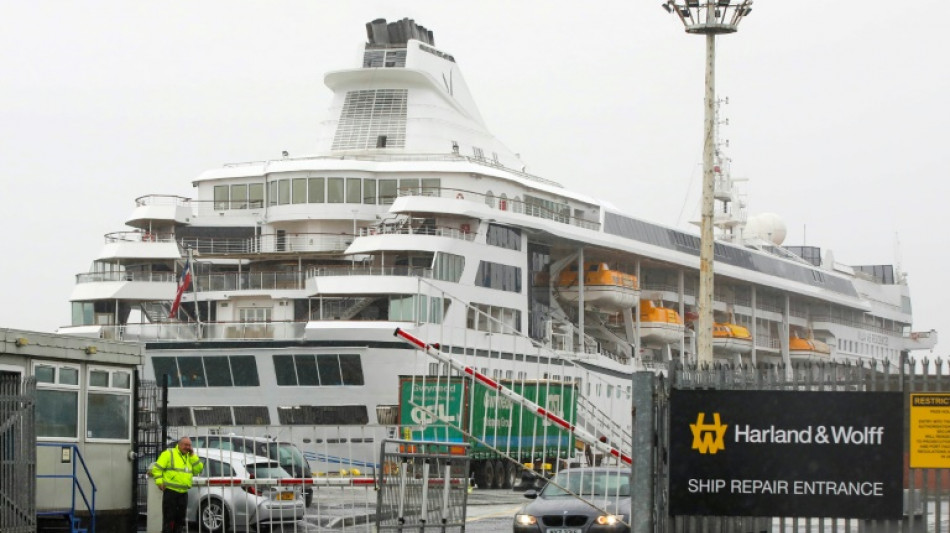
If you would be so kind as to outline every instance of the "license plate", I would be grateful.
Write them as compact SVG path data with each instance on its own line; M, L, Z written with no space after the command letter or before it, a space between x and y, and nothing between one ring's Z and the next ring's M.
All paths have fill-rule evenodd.
M581 533L581 529L577 528L549 528L546 533Z
M293 500L295 496L293 492L289 492L285 491L284 492L280 492L279 496L279 500ZM579 530L576 532L579 533Z

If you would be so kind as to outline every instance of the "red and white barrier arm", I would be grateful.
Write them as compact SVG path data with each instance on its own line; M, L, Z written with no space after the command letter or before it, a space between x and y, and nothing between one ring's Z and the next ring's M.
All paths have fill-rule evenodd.
M240 487L308 485L319 486L375 486L376 479L369 477L352 477L300 478L257 478L253 479L233 478L204 478L195 476L194 481L194 486L231 486Z
M475 368L466 366L458 362L450 356L440 351L438 344L429 345L398 327L393 334L401 338L436 359L451 366L455 370L472 376L475 381L488 388L497 391L499 394L561 427L574 433L577 438L600 452L616 457L627 465L632 463L631 457L606 443L602 442L593 435L582 428L577 427L550 411L507 388L485 375L478 372Z

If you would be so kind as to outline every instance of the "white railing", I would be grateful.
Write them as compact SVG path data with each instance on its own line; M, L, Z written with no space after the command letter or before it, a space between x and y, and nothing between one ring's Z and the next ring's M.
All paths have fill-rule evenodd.
M113 272L97 272L81 273L76 275L76 283L105 282L127 281L132 282L157 282L161 283L176 282L177 278L176 274L169 272L148 272L126 271L117 271Z

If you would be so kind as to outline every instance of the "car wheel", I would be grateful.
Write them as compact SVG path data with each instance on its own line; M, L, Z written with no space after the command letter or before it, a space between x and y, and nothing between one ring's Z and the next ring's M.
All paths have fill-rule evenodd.
M228 520L227 508L219 499L210 499L202 503L199 512L199 522L200 530L212 533L220 533L226 529Z
M314 491L310 490L305 492L305 505L308 509L311 505L313 500L313 492Z
M475 483L479 489L490 489L494 475L493 460L484 460L477 463L475 469Z

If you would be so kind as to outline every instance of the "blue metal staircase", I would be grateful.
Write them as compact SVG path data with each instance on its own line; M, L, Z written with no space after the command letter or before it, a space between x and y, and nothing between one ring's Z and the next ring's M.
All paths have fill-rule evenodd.
M71 479L71 505L69 509L45 510L36 512L38 518L48 517L52 518L61 517L69 521L69 533L95 533L96 518L95 503L97 488L77 445L70 443L59 443L37 442L36 447L51 447L65 449L70 449L72 469L72 474L37 474L36 479ZM82 526L82 519L76 515L77 492L85 509L89 514L88 528ZM92 494L88 495L80 482L81 479L78 474L78 466L82 466L82 472Z

